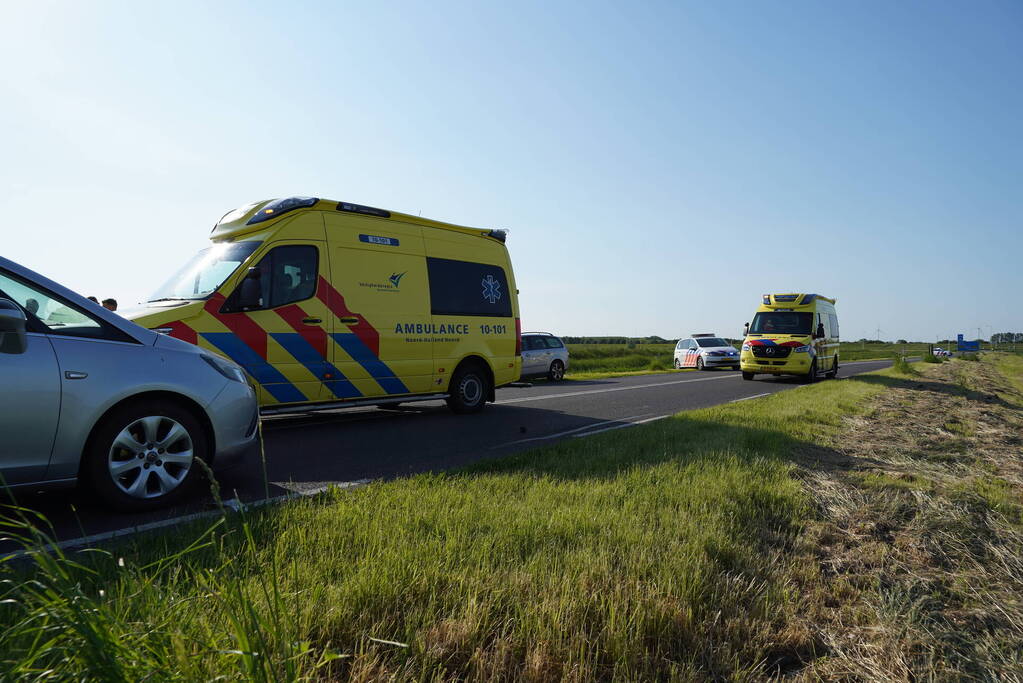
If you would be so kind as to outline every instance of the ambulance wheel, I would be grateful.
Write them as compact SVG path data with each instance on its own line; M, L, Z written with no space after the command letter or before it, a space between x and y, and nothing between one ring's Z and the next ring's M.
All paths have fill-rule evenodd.
M817 379L818 372L817 361L816 357L811 363L810 369L805 377L805 382L809 384L810 383L814 383Z
M547 376L550 381L560 381L564 379L565 371L564 364L559 359L552 362Z
M838 373L838 358L836 357L833 362L832 369L825 375L829 379L835 379Z
M682 369L682 365L679 359L675 357L674 362L674 366L676 370Z
M698 356L696 364L696 370L701 371L705 369L704 364L702 357L703 356Z
M163 506L188 494L205 476L204 468L197 460L209 461L209 448L207 436L200 422L191 412L172 402L159 400L147 400L126 405L113 411L97 427L89 441L82 466L83 478L107 506L124 511L141 511Z
M743 380L748 380L746 381L752 380L754 379L755 373L743 371L741 372Z
M451 380L447 402L450 409L456 413L465 414L479 412L485 407L487 397L490 392L490 381L488 375L478 363L469 363L459 366Z

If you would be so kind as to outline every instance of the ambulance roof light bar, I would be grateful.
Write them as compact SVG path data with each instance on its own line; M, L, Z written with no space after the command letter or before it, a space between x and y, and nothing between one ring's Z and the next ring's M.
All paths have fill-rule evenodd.
M269 202L256 212L246 223L246 225L251 225L275 218L287 212L301 208L307 208L313 206L317 203L318 199L314 197L288 197L290 198L277 199Z

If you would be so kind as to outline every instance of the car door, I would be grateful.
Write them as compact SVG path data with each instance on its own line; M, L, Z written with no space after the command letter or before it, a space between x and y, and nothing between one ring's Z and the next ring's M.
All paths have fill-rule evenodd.
M541 351L537 343L538 337L531 335L522 337L522 375L536 374L539 366L539 360Z
M307 402L356 396L350 383L340 378L329 361L330 318L325 300L320 295L320 279L330 280L329 261L322 248L326 243L313 241L272 242L261 256L257 255L254 265L224 303L217 317L231 331L219 334L203 334L205 338L245 368L259 384L260 404Z
M0 391L0 473L7 484L34 483L43 479L50 459L60 415L61 388L59 367L54 350L38 319L31 311L42 312L50 307L48 298L28 285L0 271L0 297L15 302L25 311L28 322L27 346L24 353L0 353L0 376L3 382Z

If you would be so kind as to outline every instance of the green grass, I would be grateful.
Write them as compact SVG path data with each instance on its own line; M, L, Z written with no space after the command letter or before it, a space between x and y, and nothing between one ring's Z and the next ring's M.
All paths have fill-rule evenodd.
M667 344L568 344L570 359L567 376L572 379L592 379L673 371L675 343ZM903 354L914 357L933 357L927 344L919 343L906 344L843 342L840 346L840 358L842 362L885 359Z
M5 561L0 611L0 679L187 680L414 679L461 678L479 680L759 678L810 646L787 632L791 611L784 550L797 535L810 504L792 473L792 456L827 447L845 415L863 410L864 400L884 388L871 382L826 382L758 400L686 413L660 422L560 444L452 473L417 476L226 518L205 533L196 524L168 534L151 534L107 552L35 555L29 567Z

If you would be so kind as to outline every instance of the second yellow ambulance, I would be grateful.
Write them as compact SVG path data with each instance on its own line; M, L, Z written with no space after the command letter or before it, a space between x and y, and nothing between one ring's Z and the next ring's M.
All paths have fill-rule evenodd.
M348 405L381 404L444 398L455 412L475 412L494 399L494 388L518 380L521 369L521 343L517 291L503 231L468 228L361 205L307 197L256 202L226 214L211 231L212 243L168 281L142 309L129 315L135 322L223 354L243 366L257 388L263 413L293 412Z
M744 380L752 380L756 374L799 375L812 382L822 374L830 378L836 377L839 366L839 329L834 300L817 294L787 293L783 294L763 294L761 305L747 328L740 355L740 367Z

